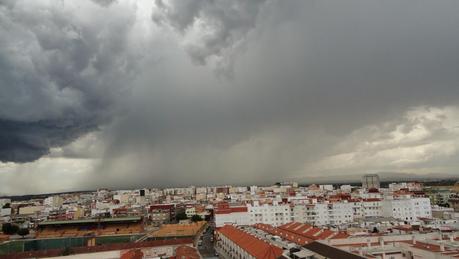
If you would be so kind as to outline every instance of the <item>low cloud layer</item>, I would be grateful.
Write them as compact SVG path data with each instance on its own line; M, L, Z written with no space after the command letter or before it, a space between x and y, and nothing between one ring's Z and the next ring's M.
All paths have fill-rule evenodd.
M459 148L459 107L426 107L422 106L408 110L400 117L393 120L368 126L354 131L336 145L333 149L335 153L314 164L310 169L334 173L344 170L353 170L357 172L363 172L370 170L376 172L385 170L400 171L416 171L424 173L448 172L452 173L456 171L458 165L457 161Z
M0 161L0 181L17 187L23 177L61 177L66 179L35 188L32 192L62 189L95 188L103 186L117 188L195 184L266 183L287 179L299 180L314 176L335 175L344 179L346 175L389 171L430 174L453 174L459 169L458 160L459 58L457 50L459 43L459 4L455 1L409 2L313 1L306 2L254 1L103 1L5 1L0 8L0 57Z

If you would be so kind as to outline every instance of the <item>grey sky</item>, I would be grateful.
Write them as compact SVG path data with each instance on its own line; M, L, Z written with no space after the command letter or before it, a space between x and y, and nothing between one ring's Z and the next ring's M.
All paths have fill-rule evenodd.
M344 176L372 172L395 172L429 174L455 174L458 168L459 133L459 3L455 1L222 1L165 1L88 1L5 1L0 1L0 184L0 193L25 193L108 187L122 187L265 182L328 175Z

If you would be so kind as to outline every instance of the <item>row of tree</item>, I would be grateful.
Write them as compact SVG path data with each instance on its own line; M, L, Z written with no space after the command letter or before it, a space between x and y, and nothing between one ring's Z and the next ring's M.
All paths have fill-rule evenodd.
M185 220L189 218L187 217L186 213L182 212L176 215L176 219L179 221L181 220ZM191 217L191 221L194 222L201 221L203 220L201 216L197 215L194 215Z
M23 237L29 234L30 233L28 228L21 228L17 225L9 223L5 223L3 224L2 225L2 232L7 235L12 235L17 234Z

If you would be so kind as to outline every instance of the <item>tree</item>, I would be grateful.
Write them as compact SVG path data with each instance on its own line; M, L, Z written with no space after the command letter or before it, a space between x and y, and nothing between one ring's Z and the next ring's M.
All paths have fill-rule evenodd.
M375 227L374 226L372 233L379 233L379 230Z
M180 212L182 213L178 213L176 216L177 221L183 220L187 219L187 216L185 212Z
M11 204L9 203L5 203L7 204L4 204L3 208L2 206L3 209L7 208L11 208Z
M201 221L204 220L200 217L202 216L197 215L193 215L191 219L193 222Z
M28 235L30 232L28 228L20 228L17 232L17 234L23 237L24 239L24 236Z
M2 231L4 234L11 235L16 234L18 232L19 228L18 226L10 223L6 223L2 224Z

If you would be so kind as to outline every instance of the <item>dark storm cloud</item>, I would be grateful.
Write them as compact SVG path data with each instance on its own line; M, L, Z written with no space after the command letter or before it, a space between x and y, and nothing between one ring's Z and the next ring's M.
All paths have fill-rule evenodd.
M133 14L121 15L112 20L101 18L94 18L90 23L71 8L90 9L87 14L92 15L97 11L104 13L104 9L97 10L86 1L74 6L68 6L57 3L46 3L23 1L13 1L0 6L0 96L0 161L27 162L37 159L49 152L49 148L65 145L91 130L104 121L110 119L114 103L125 90L125 83L132 70L132 60L126 50L127 41L126 35L133 21Z
M192 67L182 55L172 55L143 76L131 103L132 113L115 125L109 143L109 150L101 168L96 170L112 175L114 185L134 169L138 178L128 179L132 186L140 182L150 182L159 184L214 183L225 181L239 182L288 178L293 175L307 175L318 173L320 169L313 167L312 171L307 165L317 163L334 152L341 139L363 127L397 119L412 107L421 105L436 106L455 105L459 99L459 58L458 54L459 38L459 5L456 1L416 2L386 1L382 2L340 1L285 2L271 1L260 3L252 11L251 20L241 27L235 26L223 16L211 12L220 2L212 1L209 8L206 2L161 1L153 16L155 23L178 32L178 42L195 62L196 56L189 52L189 45L202 46L202 60L216 56L223 59L234 59L234 80L215 79L208 70ZM227 39L234 27L240 37ZM214 45L208 45L208 38L192 35L206 35L208 31ZM385 156L377 165L391 162L392 157ZM375 169L368 162L359 172ZM238 8L236 17L248 15ZM233 50L242 40L244 48ZM213 63L207 63L206 68L214 69ZM340 173L354 173L345 168ZM166 53L172 53L168 47L163 47ZM372 136L361 135L362 140Z
M451 125L458 124L459 76L459 2L455 1L254 1L133 1L139 6L125 11L120 1L105 8L86 0L84 9L92 14L87 16L77 8L61 10L52 6L39 9L9 2L9 6L0 8L0 33L9 37L0 37L0 117L5 125L17 125L19 135L7 129L7 140L18 139L19 147L30 146L31 158L45 152L47 144L35 144L36 139L61 137L67 141L51 142L59 146L102 124L103 129L94 142L106 147L98 164L86 163L84 168L92 177L84 177L79 186L131 187L145 185L270 182L301 176L331 172L338 175L380 170L393 171L451 172L456 170L459 145L455 139L458 135ZM59 124L69 118L78 133L65 138ZM86 146L78 144L77 153L65 148L54 154L70 154L76 158ZM232 79L216 77L214 71L232 72ZM124 94L125 87L133 88L131 94ZM28 128L43 132L35 136ZM42 126L42 122L52 123L54 127ZM440 171L437 161L445 161ZM30 167L20 167L21 173ZM399 141L407 137L412 141Z
M9 120L0 120L0 162L7 162L11 161L18 162L27 162L35 160L47 154L50 147L54 147L66 145L81 135L89 132L95 130L97 125L90 121L78 122L66 121L49 121L27 122L17 122Z

